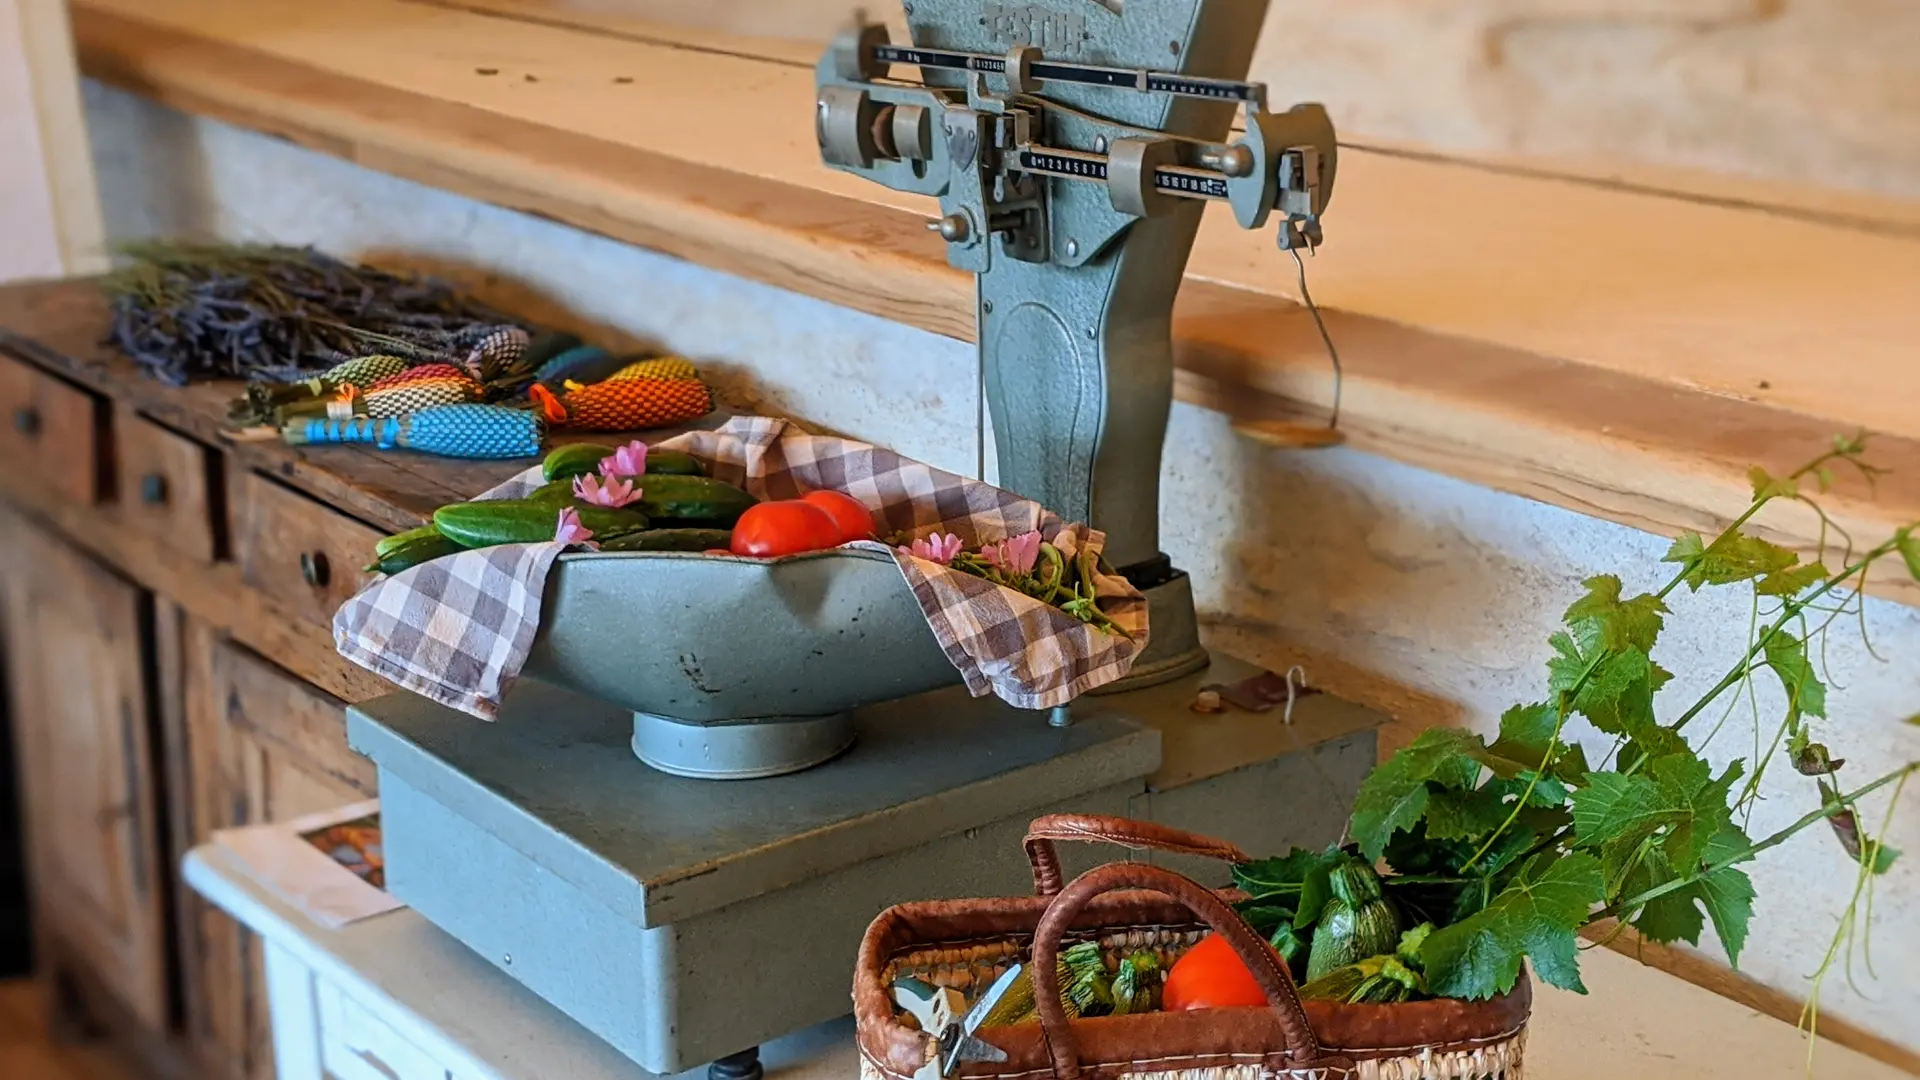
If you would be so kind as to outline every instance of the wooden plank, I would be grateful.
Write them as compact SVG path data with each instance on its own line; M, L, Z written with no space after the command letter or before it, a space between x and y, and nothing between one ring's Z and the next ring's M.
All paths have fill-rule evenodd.
M80 99L66 6L61 0L0 0L0 157L8 166L0 171L0 234L9 240L0 250L0 280L96 273L105 267L104 231Z
M1778 212L1443 162L1346 154L1331 244L1313 264L1314 283L1349 363L1342 426L1355 445L1431 469L1660 533L1713 526L1742 507L1746 466L1797 463L1837 432L1863 426L1881 433L1874 457L1904 477L1920 473L1920 369L1904 360L1920 309L1898 298L1920 291L1920 243ZM270 43L240 40L249 22L217 18L201 32L182 24L205 11L188 0L141 6L164 27L118 0L81 0L76 19L87 71L172 105L275 133L372 167L561 221L952 337L972 337L972 291L923 229L913 201L820 169L804 129L732 126L729 108L774 115L810 76L788 64L724 57L451 10L353 0L325 27L317 17L277 24ZM1320 346L1285 291L1293 276L1264 240L1208 224L1175 318L1182 398L1204 404L1243 400L1246 418L1325 410L1331 395ZM1844 513L1872 537L1920 518L1920 491L1899 484L1840 493ZM546 63L564 46L568 78L509 87L472 73L475 63ZM1604 235L1616 220L1641 223L1674 251L1656 255ZM431 30L435 63L370 62ZM1810 549L1818 531L1788 516L1770 524L1779 538ZM718 131L756 152L732 156L687 139ZM696 79L704 94L655 98L656 80ZM1887 576L1873 588L1918 603L1920 589ZM1502 208L1503 214L1462 223L1462 207ZM346 27L359 53L349 58L333 43ZM757 177L714 164L752 158ZM1846 334L1839 345L1818 335L1833 326ZM1556 299L1535 278L1560 282Z

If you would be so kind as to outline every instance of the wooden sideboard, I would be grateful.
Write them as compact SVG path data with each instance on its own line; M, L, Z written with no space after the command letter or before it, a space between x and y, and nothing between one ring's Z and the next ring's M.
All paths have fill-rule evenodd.
M419 524L439 505L476 494L525 467L526 462L466 463L340 446L297 451L276 441L234 441L221 430L235 383L169 388L144 376L103 342L108 309L92 282L65 281L0 288L0 669L7 678L40 974L65 1025L111 1032L165 1072L217 1080L274 1075L261 949L254 937L180 884L179 857L217 828L295 816L373 794L374 767L345 746L343 706L392 689L334 654L329 623L335 607L360 586L377 537Z

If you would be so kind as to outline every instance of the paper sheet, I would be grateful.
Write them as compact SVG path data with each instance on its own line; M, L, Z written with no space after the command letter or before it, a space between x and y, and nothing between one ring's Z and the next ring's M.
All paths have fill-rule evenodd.
M380 841L378 800L370 800L287 821L216 831L211 839L235 853L258 883L329 930L406 906L384 889L384 856Z

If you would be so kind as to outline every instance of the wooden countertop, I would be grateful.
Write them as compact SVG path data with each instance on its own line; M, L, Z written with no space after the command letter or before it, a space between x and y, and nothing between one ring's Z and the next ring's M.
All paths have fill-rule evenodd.
M1745 507L1748 465L1787 470L1812 457L1838 432L1874 431L1874 460L1894 471L1873 490L1849 477L1829 499L1837 520L1860 537L1879 536L1920 518L1920 303L1920 226L1902 207L1753 185L1618 181L1587 172L1556 177L1527 167L1349 147L1312 283L1348 363L1343 425L1352 446L1657 533L1710 529ZM282 136L370 167L546 217L960 339L972 336L972 288L921 226L931 204L820 167L811 131L811 46L684 30L523 0L254 0L75 0L72 13L84 72L175 107ZM1241 234L1224 215L1209 214L1175 315L1180 397L1243 419L1324 414L1331 390L1320 346L1294 297L1293 268L1266 234ZM1788 507L1760 522L1775 539L1811 549L1819 536L1814 516ZM1920 588L1892 566L1873 589L1918 604Z
M555 1009L408 909L332 930L324 929L259 885L237 854L216 844L199 848L186 859L185 878L197 890L325 978L385 1007L381 1017L423 1045L448 1044L461 1052L448 1060L468 1080L524 1080L559 1075L582 1080L640 1080L648 1076ZM1794 1028L1604 949L1593 949L1580 958L1589 996L1538 988L1525 1059L1527 1074L1557 1080L1723 1080L1806 1080L1810 1077L1892 1080L1906 1073L1821 1039L1810 1047ZM854 1080L859 1071L850 1020L839 1020L788 1036L762 1048L769 1080Z

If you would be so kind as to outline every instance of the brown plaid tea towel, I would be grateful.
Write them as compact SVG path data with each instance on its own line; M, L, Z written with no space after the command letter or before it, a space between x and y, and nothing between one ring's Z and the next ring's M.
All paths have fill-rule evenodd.
M374 583L342 606L333 623L340 654L416 693L489 720L521 668L537 633L545 579L562 544L502 545L443 557ZM741 486L761 499L788 499L818 488L846 491L872 508L881 533L915 538L953 532L968 548L1038 530L1069 555L1087 545L1097 553L1105 538L1085 526L1067 525L1032 501L858 441L807 434L783 419L736 417L718 430L688 433L659 444L701 458L715 478ZM892 550L935 636L975 697L991 692L1018 708L1049 708L1126 675L1148 638L1146 599L1121 577L1102 575L1097 582L1101 609L1132 637L1097 630L1047 604L980 578ZM518 498L540 483L536 467L481 498Z

